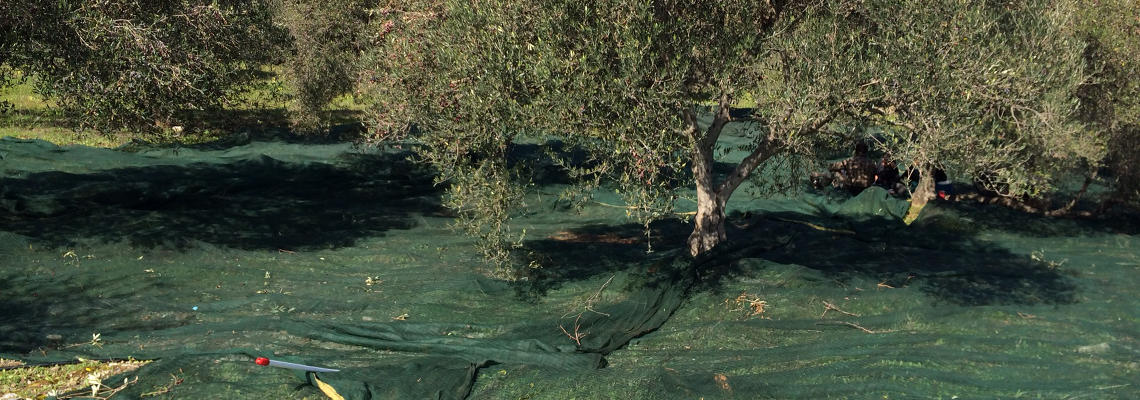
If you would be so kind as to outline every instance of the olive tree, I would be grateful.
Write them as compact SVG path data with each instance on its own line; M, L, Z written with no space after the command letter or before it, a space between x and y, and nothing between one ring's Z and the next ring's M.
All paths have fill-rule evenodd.
M687 181L696 191L697 208L687 250L693 255L705 253L725 240L725 204L756 168L786 149L809 148L801 138L809 138L830 120L832 113L784 109L785 103L760 104L758 109L779 108L783 120L753 125L750 153L727 177L713 175L717 139L727 124L737 123L730 112L734 101L763 84L766 74L777 74L766 41L781 25L780 20L800 7L790 2L750 1L613 1L482 1L478 2L424 1L377 9L373 32L374 50L366 55L361 77L373 109L370 114L371 133L376 140L408 140L422 146L421 155L437 167L450 188L448 201L472 231L488 241L487 257L504 261L503 244L514 236L506 222L528 183L525 173L506 161L512 144L533 136L555 136L591 155L587 162L565 165L584 194L604 181L616 182L634 217L648 220L671 214L678 191ZM701 112L713 115L711 125L698 124Z
M1095 159L1097 146L1073 147L1084 131L1070 120L1075 106L1072 89L1082 81L1079 45L1069 41L1063 10L1043 0L1010 3L942 1L815 1L793 2L749 1L479 1L423 0L376 8L370 31L371 50L363 55L359 89L373 106L368 115L371 139L415 144L449 186L447 204L457 210L463 226L483 239L487 258L505 262L514 233L507 223L529 184L526 170L507 161L512 145L536 137L555 137L590 154L588 161L563 164L584 194L604 182L614 182L629 204L630 215L647 221L670 214L680 189L695 188L697 206L686 248L694 256L706 253L725 240L725 205L738 188L759 169L787 154L811 154L812 148L835 143L846 125L861 122L894 125L881 137L884 147L924 169L939 166L991 172L1013 184L1034 181L1036 174L1018 170L1018 165L1048 149L1050 160ZM746 156L725 176L713 173L718 140L726 125L746 123L750 137ZM732 105L745 96L756 103L749 122L733 117ZM710 112L713 122L701 125L699 115Z
M1065 0L1023 0L1002 2L949 0L923 1L870 0L854 3L833 3L808 14L800 29L808 35L828 38L819 42L788 41L788 51L799 56L790 68L812 70L814 60L847 56L852 62L846 69L847 87L860 86L859 96L868 100L864 109L850 116L884 128L872 137L885 152L922 172L917 190L912 199L912 217L933 194L932 169L944 169L953 175L970 177L1008 196L1036 195L1053 190L1067 172L1093 170L1104 154L1104 140L1076 117L1080 103L1076 93L1089 80L1082 59L1084 44L1076 33L1074 15L1076 4ZM790 84L811 84L808 79Z

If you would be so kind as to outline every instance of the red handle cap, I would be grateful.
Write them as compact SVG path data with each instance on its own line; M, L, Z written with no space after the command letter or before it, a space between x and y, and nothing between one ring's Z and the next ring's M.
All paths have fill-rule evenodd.
M270 361L268 358L262 357L258 357L255 359L255 363L262 366L268 366Z

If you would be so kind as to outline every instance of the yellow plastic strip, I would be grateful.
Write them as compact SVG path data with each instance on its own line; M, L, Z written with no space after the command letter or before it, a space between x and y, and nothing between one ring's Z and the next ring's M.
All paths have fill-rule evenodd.
M805 225L814 229L822 231L837 233L848 234L852 235L856 234L854 231L842 229L830 228L815 224L810 222L797 220L789 219L778 217L774 217L774 219L785 222L794 223Z
M338 393L332 386L325 383L318 379L316 374L312 374L312 379L316 384L318 388L328 397L333 400L345 400L345 398Z

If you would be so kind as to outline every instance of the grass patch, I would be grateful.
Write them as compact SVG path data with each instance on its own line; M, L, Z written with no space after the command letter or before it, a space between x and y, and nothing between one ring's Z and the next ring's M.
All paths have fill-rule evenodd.
M4 126L0 126L0 137L13 137L23 139L41 139L59 145L80 145L94 147L111 148L120 146L128 142L129 138L124 135L111 136L95 133L77 131L72 129L53 127L41 127L27 128Z
M108 398L131 382L112 382L109 387L101 382L106 378L136 370L148 361L125 361L103 362L87 360L71 364L48 366L17 367L22 363L17 361L0 359L0 368L18 367L6 370L0 370L0 397L13 394L21 398L42 398L46 396L56 396L61 399L84 397Z
M13 86L0 88L0 104L11 104L10 108L0 110L0 137L12 137L24 139L40 139L59 145L79 145L95 147L112 148L127 144L134 138L165 143L188 145L217 141L237 134L245 134L277 136L281 134L291 135L289 112L294 100L292 91L284 82L281 67L267 66L262 68L263 76L240 95L238 103L219 111L190 111L184 115L183 132L143 133L129 131L99 132L78 129L78 122L54 106L51 100L34 92L33 77ZM360 127L360 116L365 108L349 95L342 95L333 100L321 114L331 132L342 138L350 138Z
M50 102L34 92L34 86L27 80L19 84L8 87L0 87L0 102L6 102L12 104L16 110L36 110L49 108ZM16 71L16 79L24 78L22 74Z
M6 102L14 106L0 114L0 137L12 137L24 139L38 139L48 141L58 145L81 145L95 147L116 147L128 142L130 136L125 132L110 134L76 130L76 124L54 107L51 102L33 91L33 86L29 81L13 86L0 89L0 102Z

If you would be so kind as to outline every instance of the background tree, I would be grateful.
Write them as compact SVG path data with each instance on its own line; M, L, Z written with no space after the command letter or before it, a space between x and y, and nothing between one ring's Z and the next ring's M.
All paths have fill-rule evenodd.
M369 10L375 7L376 0L284 0L275 17L275 21L287 28L290 36L290 54L285 64L288 70L287 76L295 96L290 109L290 116L296 129L303 132L318 131L332 119L325 111L326 106L337 97L352 92L356 81L356 62L361 49L364 29L370 17Z
M841 75L848 80L843 86L860 88L857 96L867 101L849 117L883 128L868 138L891 156L922 171L918 189L912 198L912 210L919 210L933 195L932 169L944 169L953 176L974 178L994 190L1010 196L1038 195L1052 191L1074 171L1089 172L1104 156L1104 140L1078 120L1078 90L1089 81L1081 58L1085 45L1076 33L1075 2L1062 0L976 1L902 1L870 0L858 2L835 2L809 12L794 38L819 37L824 41L786 40L791 69L817 71L820 61L838 57L850 63ZM811 79L802 79L787 84L810 84Z
M257 80L262 65L280 62L286 40L285 32L272 23L274 4L268 0L194 1L133 1L127 0L55 1L12 0L0 4L0 72L7 79L17 70L35 76L36 91L87 126L102 129L133 128L153 131L179 124L192 112L217 110L240 101L239 95Z
M1077 11L1079 36L1087 42L1084 59L1091 78L1079 89L1080 106L1079 113L1081 119L1108 141L1108 153L1104 164L1107 173L1099 176L1106 179L1113 189L1112 194L1105 199L1104 206L1119 203L1129 203L1135 206L1140 205L1140 81L1135 77L1140 76L1140 11L1140 3L1128 0L1104 0L1086 4Z

